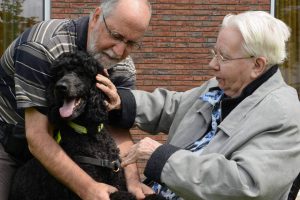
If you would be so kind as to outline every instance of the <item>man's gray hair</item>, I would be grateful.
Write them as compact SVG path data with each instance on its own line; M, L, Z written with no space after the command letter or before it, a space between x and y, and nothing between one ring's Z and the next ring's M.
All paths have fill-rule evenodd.
M100 5L101 11L102 9L102 14L105 16L109 16L114 9L115 9L117 5L120 0L102 0L101 4ZM147 0L137 0L140 1L145 1L149 7L151 14L152 12L152 10L150 2Z
M267 59L267 65L270 66L277 64L283 63L287 55L286 48L286 43L290 36L290 28L281 20L277 19L268 13L261 11L248 11L236 15L230 14L225 16L222 23L222 28L229 27L234 27L238 29L241 33L243 37L244 41L242 45L243 50L250 55L257 57L262 56Z
M109 15L114 8L115 8L119 1L120 0L102 0L100 7L102 11L102 14L105 16L109 16Z

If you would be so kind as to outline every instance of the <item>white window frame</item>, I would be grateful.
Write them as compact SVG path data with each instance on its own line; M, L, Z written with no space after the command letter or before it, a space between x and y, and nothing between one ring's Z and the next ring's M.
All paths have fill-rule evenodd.
M48 20L51 19L51 0L44 0L44 20Z
M270 13L271 15L275 17L275 0L271 0Z

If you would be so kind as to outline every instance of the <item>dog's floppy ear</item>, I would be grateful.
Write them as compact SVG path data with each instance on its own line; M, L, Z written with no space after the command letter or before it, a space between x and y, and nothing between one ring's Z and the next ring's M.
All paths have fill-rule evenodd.
M104 101L106 97L104 93L99 89L95 86L93 86L90 90L90 97L88 100L87 106L88 112L88 116L86 117L92 121L101 122L105 122L103 121L107 120L108 114L106 110L106 108L104 104Z
M90 71L94 71L92 72L95 73L92 77L93 77L95 81L90 89L90 92L87 104L88 115L87 118L94 122L100 123L105 121L108 117L108 113L104 104L104 100L106 99L106 95L98 88L96 86L96 74L103 74L104 68L100 63L91 56L89 54L89 64L86 68L90 67Z
M58 74L61 69L61 64L62 56L52 62L52 64L50 70L50 75L49 84L47 88L47 94L48 112L48 118L50 122L56 125L59 125L60 123L60 118L59 114L57 110L59 109L59 105L57 105L57 101L55 100L54 89L56 81L57 77L58 79Z

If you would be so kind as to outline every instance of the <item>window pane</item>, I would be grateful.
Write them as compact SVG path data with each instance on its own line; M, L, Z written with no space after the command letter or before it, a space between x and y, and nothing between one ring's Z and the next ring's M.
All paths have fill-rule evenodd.
M42 20L44 15L43 12L43 2L45 1L39 0L0 0L0 55L2 55L5 50L12 41L21 33L28 27L30 27L34 24Z
M275 13L276 17L280 19L286 23L290 27L292 31L290 40L287 46L288 53L288 57L286 62L282 65L282 71L286 81L291 85L297 89L299 95L300 97L300 23L299 25L300 17L300 0L276 0L275 9Z
M44 16L43 10L44 10L43 6L44 2L43 0L24 0L23 3L23 11L22 15L25 17L29 18L32 17L37 17L35 18L39 21L42 21L43 19L43 14Z

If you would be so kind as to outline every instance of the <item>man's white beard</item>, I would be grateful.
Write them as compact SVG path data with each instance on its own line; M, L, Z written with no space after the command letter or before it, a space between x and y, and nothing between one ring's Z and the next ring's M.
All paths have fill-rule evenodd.
M94 58L95 59L106 69L110 68L119 62L120 61L109 59L111 58L107 58L109 57L103 53L99 52L98 53L94 51L88 51L88 53L90 53Z
M89 42L87 45L87 52L91 55L106 69L110 68L119 62L122 59L117 58L117 57L113 51L109 49L102 52L97 51L95 44L96 38L95 38L92 33L90 39L89 37ZM116 59L111 59L114 58ZM106 53L103 53L104 52Z

